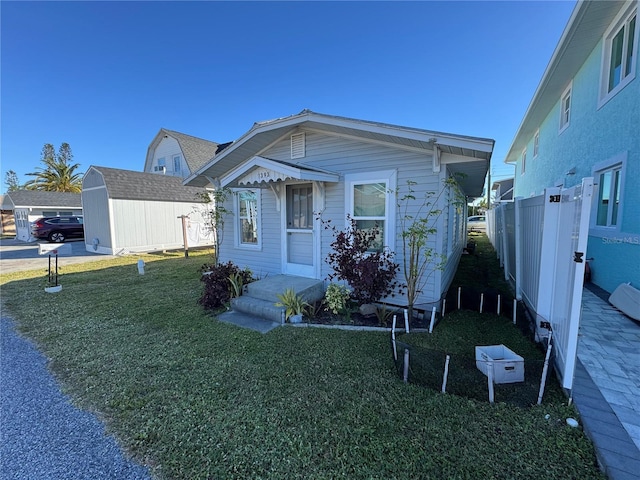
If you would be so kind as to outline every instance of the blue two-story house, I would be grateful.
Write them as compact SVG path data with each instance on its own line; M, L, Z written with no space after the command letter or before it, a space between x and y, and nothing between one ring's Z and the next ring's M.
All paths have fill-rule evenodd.
M541 194L546 187L572 187L586 177L594 177L594 187L587 254L590 261L593 283L611 293L621 283L629 283L640 289L640 83L638 62L640 29L638 22L638 0L630 1L579 1L576 6L526 112L504 162L516 164L514 196L525 197Z

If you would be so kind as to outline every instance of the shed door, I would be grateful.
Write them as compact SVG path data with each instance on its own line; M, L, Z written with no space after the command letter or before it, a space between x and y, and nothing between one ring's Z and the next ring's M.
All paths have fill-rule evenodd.
M286 274L310 277L315 277L315 252L316 244L314 232L314 202L313 185L310 183L286 185L286 201L285 226L286 238L284 248L284 270Z

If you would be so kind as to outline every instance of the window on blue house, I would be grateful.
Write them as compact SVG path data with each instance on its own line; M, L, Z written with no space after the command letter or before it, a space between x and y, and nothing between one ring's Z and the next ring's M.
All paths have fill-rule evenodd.
M598 190L596 226L615 227L618 223L618 218L620 209L621 177L621 166L618 166L601 172L598 177Z
M600 93L600 107L626 86L635 76L638 47L638 36L637 9L632 6L621 14L611 26L605 35L603 47L602 71Z

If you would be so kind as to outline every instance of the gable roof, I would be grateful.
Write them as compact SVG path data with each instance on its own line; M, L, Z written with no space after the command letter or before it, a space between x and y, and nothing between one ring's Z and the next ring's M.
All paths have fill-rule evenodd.
M210 160L220 151L230 144L228 143L218 144L218 143L167 129L162 127L148 148L145 166L145 171L150 167L154 150L160 142L162 138L171 137L177 141L182 152L183 157L189 168L190 172L194 172L200 168Z
M102 178L103 184L106 188L109 198L114 199L137 200L164 201L199 203L198 195L204 192L204 188L190 187L182 185L182 179L178 177L97 166L91 166L87 171L84 178L91 178L90 172L96 171Z
M520 125L505 159L505 164L517 161L528 142L560 98L566 88L603 36L611 23L622 8L630 3L623 1L581 1L577 3L549 62Z
M82 208L80 193L59 192L55 192L35 190L17 190L6 194L3 200L3 208L9 209L29 207L34 208L39 208L43 207L48 208L72 208L77 209Z
M453 173L465 171L466 177L460 182L464 191L470 196L481 195L495 140L446 133L316 113L304 109L301 113L287 117L255 123L251 129L199 169L195 171L185 180L185 184L196 186L204 186L208 185L245 161L250 159L275 142L293 133L300 128L356 138L362 141L388 145L393 147L432 154L436 144L441 155L442 164L451 159L449 167Z

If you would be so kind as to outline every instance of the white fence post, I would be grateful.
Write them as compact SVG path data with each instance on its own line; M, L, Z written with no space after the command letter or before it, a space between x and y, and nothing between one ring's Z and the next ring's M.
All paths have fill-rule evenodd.
M518 301L522 301L522 287L521 283L522 271L522 253L523 255L522 240L523 234L520 220L522 204L521 206L522 197L520 197L516 197L514 203L515 210L514 214L515 252L515 294Z

